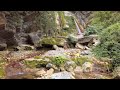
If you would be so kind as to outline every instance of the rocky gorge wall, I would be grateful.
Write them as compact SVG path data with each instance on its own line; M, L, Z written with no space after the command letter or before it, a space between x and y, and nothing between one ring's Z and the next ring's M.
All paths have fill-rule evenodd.
M39 42L41 38L45 36L49 37L64 36L68 35L68 34L77 32L76 29L74 21L74 19L70 14L66 14L65 11L1 11L0 14L0 50L4 50L12 47L20 46L24 44L27 44L36 46L40 46L40 44Z

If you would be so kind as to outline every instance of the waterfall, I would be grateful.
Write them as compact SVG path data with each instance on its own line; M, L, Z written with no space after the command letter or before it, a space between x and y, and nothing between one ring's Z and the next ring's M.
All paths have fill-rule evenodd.
M83 38L84 36L79 26L78 25L77 21L74 19L74 20L76 27L77 31L78 29L78 35L79 33L78 38Z
M74 18L75 24L79 34L83 34L82 33L75 19Z

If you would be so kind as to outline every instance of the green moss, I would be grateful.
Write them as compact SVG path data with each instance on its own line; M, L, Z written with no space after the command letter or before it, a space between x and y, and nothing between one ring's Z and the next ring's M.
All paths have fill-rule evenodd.
M40 42L42 44L55 45L61 45L61 42L65 39L58 38L46 37L47 38L43 38Z
M82 57L84 56L80 57L72 58L72 59L78 66L82 66L85 62L93 62L86 57Z
M36 68L45 67L47 64L48 63L50 62L46 61L41 60L41 61L34 60L32 61L23 61L23 62L27 67L32 68Z
M34 59L41 59L41 56L35 56Z
M68 22L68 27L69 25L70 29L76 29L75 22L74 23L74 18L71 16L65 16L66 21Z
M98 34L102 31L104 31L102 30L108 27L113 24L118 23L116 22L120 22L120 13L117 11L95 11L97 12L93 12L93 14L91 16L92 20L91 18L91 22L90 25L94 27L96 33L96 30Z

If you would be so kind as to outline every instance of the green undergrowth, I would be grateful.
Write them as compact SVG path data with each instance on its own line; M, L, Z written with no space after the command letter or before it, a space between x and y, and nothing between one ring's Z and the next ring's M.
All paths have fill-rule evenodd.
M72 58L72 59L78 66L82 66L85 62L91 62L92 64L92 62L89 58L81 56L79 57Z

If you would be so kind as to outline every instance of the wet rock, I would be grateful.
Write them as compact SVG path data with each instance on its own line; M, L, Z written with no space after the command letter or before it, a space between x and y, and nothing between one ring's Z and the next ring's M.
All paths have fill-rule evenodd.
M82 66L83 72L86 72L84 73L88 72L92 72L93 70L93 64L90 62L85 62Z
M53 79L74 79L74 78L70 72L64 71L65 72L54 73L53 76L52 74L50 78Z

